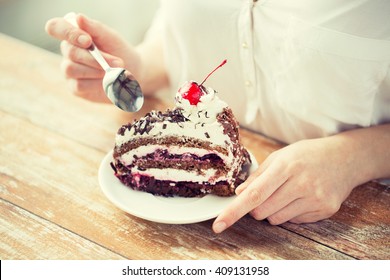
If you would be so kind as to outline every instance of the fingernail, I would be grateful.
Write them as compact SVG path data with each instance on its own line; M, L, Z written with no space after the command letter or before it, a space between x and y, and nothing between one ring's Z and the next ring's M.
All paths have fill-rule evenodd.
M213 227L215 233L220 233L226 229L226 223L222 221L215 223Z
M241 184L240 186L238 186L235 190L235 194L238 195L245 189Z
M78 38L78 43L83 46L87 46L87 45L90 41L88 37L89 36L84 35L80 35Z
M112 67L123 67L123 64L121 60L115 59L116 60L112 60L110 64L111 64Z

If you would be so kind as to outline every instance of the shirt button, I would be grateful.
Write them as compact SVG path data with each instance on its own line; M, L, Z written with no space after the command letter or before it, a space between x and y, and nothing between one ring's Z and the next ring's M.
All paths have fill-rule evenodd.
M247 49L248 48L248 44L245 42L243 42L241 46L245 49Z
M245 85L246 87L250 87L252 85L251 81L247 80L246 82L245 80Z

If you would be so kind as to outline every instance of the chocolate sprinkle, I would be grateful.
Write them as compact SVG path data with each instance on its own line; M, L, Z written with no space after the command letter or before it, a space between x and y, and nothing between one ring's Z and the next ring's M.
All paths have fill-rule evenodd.
M115 174L117 173L117 169L112 161L111 163L110 161L110 165L113 170L114 170Z
M118 134L124 136L126 130L134 129L134 135L138 134L143 135L144 133L149 134L149 133L153 127L151 124L158 122L166 122L177 123L181 127L183 127L182 123L189 121L183 114L183 109L179 108L176 108L172 110L168 110L164 113L160 111L152 111L148 113L142 118L138 120L133 120L135 122L124 125L118 130ZM166 124L164 124L162 129L166 129Z

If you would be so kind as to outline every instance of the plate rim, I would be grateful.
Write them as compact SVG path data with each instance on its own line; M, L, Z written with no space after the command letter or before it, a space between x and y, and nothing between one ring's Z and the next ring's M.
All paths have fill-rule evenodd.
M221 197L210 194L200 198L168 197L156 196L152 194L132 189L120 182L115 175L109 163L113 160L113 150L110 150L103 158L100 163L98 171L98 179L100 188L103 193L110 202L123 211L136 217L146 220L159 223L168 224L190 224L204 221L212 219L218 216L225 207L237 196L235 195L228 197ZM173 206L179 204L170 204L168 200L186 200L190 202L200 201L204 203L217 203L222 206L206 214L195 215L178 219L157 215L150 215L124 204L122 200L126 198L117 199L115 193L120 191L132 195L145 200L145 202L161 201L161 207L163 201L168 204L171 210L182 208L178 206ZM252 161L251 169L257 169L258 163L253 154L247 149L248 152ZM109 180L115 179L107 186L106 181ZM121 188L114 191L111 190L118 186ZM108 170L112 170L112 172L108 172Z

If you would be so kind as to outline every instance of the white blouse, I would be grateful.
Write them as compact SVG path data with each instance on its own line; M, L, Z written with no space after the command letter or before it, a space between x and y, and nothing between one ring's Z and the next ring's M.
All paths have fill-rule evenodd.
M344 130L390 122L390 0L257 0L162 0L159 13L150 32L162 32L164 40L165 58L173 93L187 80L200 81L223 60L227 59L228 63L212 75L205 84L219 92L219 97L230 105L241 125L283 142L290 143L301 139L328 136Z

